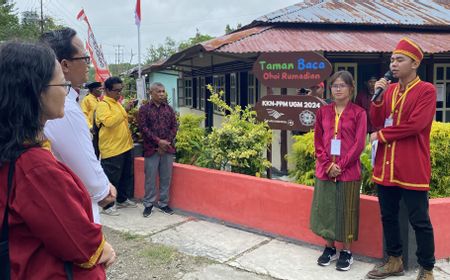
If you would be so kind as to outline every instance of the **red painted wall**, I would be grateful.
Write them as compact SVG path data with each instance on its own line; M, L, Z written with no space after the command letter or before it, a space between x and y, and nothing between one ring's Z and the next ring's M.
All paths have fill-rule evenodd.
M285 182L202 168L180 164L175 164L171 189L171 206L186 211L196 213L231 223L298 240L319 245L324 245L324 241L309 230L310 205L312 201L313 191L311 187ZM371 257L382 258L382 230L378 202L376 197L361 195L359 240L353 244L352 251L358 254ZM450 199L431 200L430 207L430 215L435 226L436 244L436 258L442 258L450 256L450 224L442 221L450 210ZM142 158L135 158L135 198L142 198L144 194L144 171Z

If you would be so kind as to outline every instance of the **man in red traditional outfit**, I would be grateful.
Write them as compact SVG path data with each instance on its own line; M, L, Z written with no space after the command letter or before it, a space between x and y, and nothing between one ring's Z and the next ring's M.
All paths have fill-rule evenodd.
M384 93L371 104L370 117L374 127L384 127L371 134L370 141L378 140L378 145L372 179L377 184L379 201L387 254L389 258L385 264L376 267L367 274L370 279L380 279L403 274L402 251L402 245L399 229L399 201L403 197L409 216L409 220L415 232L416 237L418 262L421 268L417 279L433 279L433 268L435 263L433 230L428 211L429 206L428 199L429 184L431 175L430 150L429 146L430 138L430 132L436 108L436 91L434 86L427 82L421 81L417 74L417 70L423 57L423 53L419 45L404 37L398 44L391 57L390 67L394 77L399 79L398 83L391 83L383 78L376 82L375 88L384 88Z

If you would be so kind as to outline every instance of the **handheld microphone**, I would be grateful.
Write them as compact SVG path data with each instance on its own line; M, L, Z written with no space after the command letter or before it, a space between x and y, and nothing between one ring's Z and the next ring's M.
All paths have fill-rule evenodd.
M375 92L371 100L372 102L376 100L381 93L382 93L384 89L380 87L376 88ZM384 78L389 81L393 79L393 73L389 70L384 74Z

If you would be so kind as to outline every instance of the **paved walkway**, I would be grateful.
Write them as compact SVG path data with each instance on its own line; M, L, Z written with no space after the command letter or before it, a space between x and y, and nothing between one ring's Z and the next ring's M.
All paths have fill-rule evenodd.
M206 257L218 262L198 270L187 273L180 279L187 280L228 280L285 279L289 280L310 279L318 280L359 279L364 279L366 273L373 267L374 263L364 258L357 257L350 271L346 272L336 271L333 264L328 267L321 267L316 264L317 257L321 254L320 248L290 243L282 240L252 233L213 222L201 220L181 214L167 215L155 209L149 218L142 218L143 208L140 204L138 208L130 209L119 209L121 215L113 217L102 215L102 223L106 226L116 230L128 232L144 236L150 241L175 247L180 251L189 255ZM435 280L450 279L450 262L440 261L435 270ZM416 279L416 272L412 271L401 277L395 277L396 280L411 280Z

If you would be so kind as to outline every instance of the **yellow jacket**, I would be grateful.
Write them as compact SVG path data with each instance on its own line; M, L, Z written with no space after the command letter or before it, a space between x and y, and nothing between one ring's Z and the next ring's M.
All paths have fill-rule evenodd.
M89 128L92 128L93 114L94 111L99 101L94 95L89 93L89 94L84 97L81 103L81 107L83 112L85 115Z
M95 121L98 126L102 125L99 134L99 148L102 159L113 157L128 151L134 147L128 122L128 116L125 110L120 103L118 103L115 99L105 96L103 101L99 102L96 108L96 117Z

